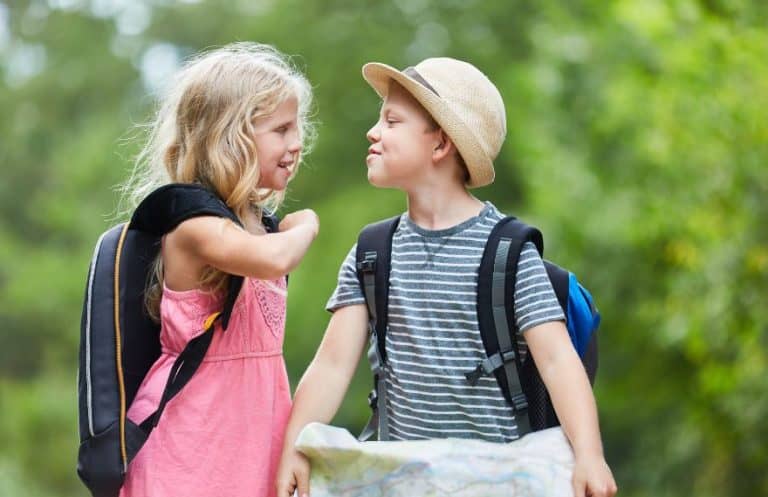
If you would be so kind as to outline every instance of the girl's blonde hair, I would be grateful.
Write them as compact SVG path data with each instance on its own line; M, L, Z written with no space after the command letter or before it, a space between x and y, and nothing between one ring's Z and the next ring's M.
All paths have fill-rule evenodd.
M122 189L124 210L131 210L153 190L167 183L198 183L215 192L242 221L249 212L260 216L263 209L276 210L283 200L284 192L259 188L260 173L254 136L254 124L258 118L270 115L281 104L291 97L296 98L298 105L297 123L303 152L307 151L314 136L312 124L309 118L312 101L312 90L308 81L285 56L269 45L241 42L198 54L185 63L159 100L160 105L152 122L147 127L147 142L137 157L133 173ZM159 256L156 265L156 283L147 291L147 303L151 314L157 317L163 278L162 264ZM203 277L202 286L219 292L226 285L226 275L212 268ZM292 166L290 178L295 176L302 158L300 152Z

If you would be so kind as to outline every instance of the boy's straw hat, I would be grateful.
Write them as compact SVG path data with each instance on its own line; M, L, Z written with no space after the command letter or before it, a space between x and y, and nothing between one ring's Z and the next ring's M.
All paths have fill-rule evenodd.
M365 64L362 70L364 78L382 98L386 97L390 80L394 80L415 97L454 142L469 171L468 187L478 187L490 184L495 177L493 161L498 154L506 134L506 123L504 103L498 89L484 74L471 64L451 58L429 58L412 67L400 71L388 65L374 62Z

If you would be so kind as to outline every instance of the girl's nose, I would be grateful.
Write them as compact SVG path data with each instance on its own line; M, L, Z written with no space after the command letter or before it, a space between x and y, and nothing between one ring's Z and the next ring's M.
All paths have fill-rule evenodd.
M299 133L293 133L292 138L289 143L288 148L289 153L296 153L300 151L302 146L301 137L300 139Z

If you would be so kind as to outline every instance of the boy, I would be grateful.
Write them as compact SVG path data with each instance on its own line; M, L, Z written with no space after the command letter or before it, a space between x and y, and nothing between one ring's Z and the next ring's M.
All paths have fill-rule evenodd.
M384 370L389 435L392 440L457 437L507 442L518 438L515 416L492 376L483 378L474 386L467 383L464 373L485 357L476 317L476 284L482 252L491 229L503 216L495 207L472 196L467 189L487 185L494 180L493 164L506 134L504 102L495 86L474 65L448 58L432 58L402 72L377 62L364 65L363 76L384 100L377 123L366 133L371 145L366 160L369 182L376 187L400 189L407 194L408 207L393 236L389 293L389 318L386 339L387 362ZM527 242L519 260L514 297L520 348L532 353L575 454L573 485L575 496L613 496L617 488L603 456L595 403L585 371L568 337L562 313L536 247ZM297 388L277 482L279 496L308 495L309 463L293 446L299 431L311 421L329 423L338 409L366 344L368 312L355 270L355 246L340 268L338 285L327 306L333 315L318 351Z

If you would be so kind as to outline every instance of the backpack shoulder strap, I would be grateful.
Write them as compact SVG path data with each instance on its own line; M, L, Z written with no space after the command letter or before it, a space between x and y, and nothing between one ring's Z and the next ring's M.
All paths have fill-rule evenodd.
M391 263L392 239L400 219L400 215L366 226L361 232L358 238L356 253L356 272L369 312L369 321L370 343L368 351L368 357L373 377L373 389L369 395L368 400L372 413L359 439L365 441L376 432L380 441L388 440L389 436L386 393L383 368L386 360L385 339L388 311L389 282Z
M171 231L182 222L193 217L211 215L228 218L237 224L242 225L239 219L223 200L210 190L201 185L176 183L162 186L154 191L143 200L135 210L130 223L130 228L139 230L161 236ZM269 233L277 232L279 227L279 218L269 210L263 210L262 221Z
M229 218L239 225L239 219L216 194L201 185L191 184L167 184L153 191L136 208L130 222L130 229L137 229L157 236L161 236L171 231L184 221L193 217L211 215Z
M366 226L359 234L356 251L356 266L357 274L369 311L369 320L372 332L376 335L379 351L382 359L386 360L385 339L388 317L388 307L389 281L391 265L392 238L400 220L400 216L396 216Z
M478 323L483 343L488 357L477 365L476 369L466 373L467 380L472 384L476 383L480 376L494 374L501 388L503 394L515 411L519 436L531 431L528 415L528 403L524 394L520 378L521 367L517 342L517 329L514 317L514 293L516 281L516 271L523 245L527 242L533 242L539 251L543 253L543 238L540 231L512 217L507 217L498 222L490 234L481 261L478 277L477 303Z

